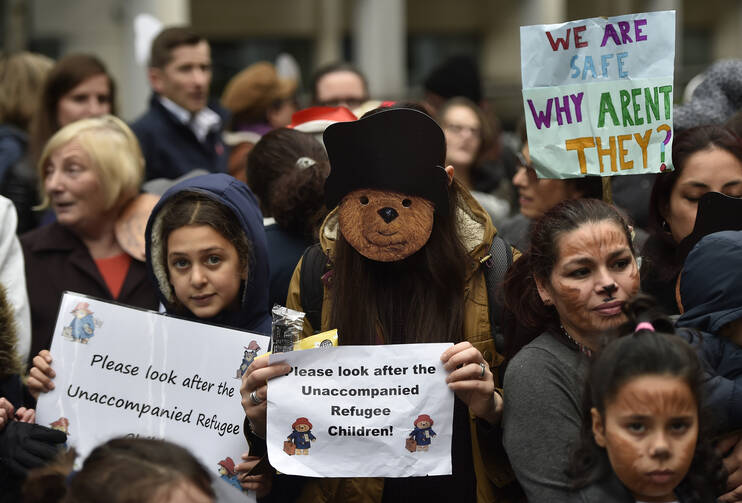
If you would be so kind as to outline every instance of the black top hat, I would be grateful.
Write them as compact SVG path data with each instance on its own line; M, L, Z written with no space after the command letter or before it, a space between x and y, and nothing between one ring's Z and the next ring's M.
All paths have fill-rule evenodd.
M444 168L446 149L444 134L436 122L425 113L410 109L400 108L380 111L357 121L331 124L324 132L324 140L331 167L325 186L325 198L328 209L337 206L344 196L357 189L369 189L388 190L425 198L434 204L436 212L448 213L448 186L449 180Z

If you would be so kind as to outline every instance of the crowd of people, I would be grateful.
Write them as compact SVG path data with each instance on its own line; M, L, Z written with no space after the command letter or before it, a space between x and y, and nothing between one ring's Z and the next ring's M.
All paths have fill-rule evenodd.
M340 345L454 342L441 356L454 397L451 476L388 478L307 478L278 473L265 460L268 380L289 373L289 365L256 358L244 373L240 390L248 451L233 469L242 490L255 492L261 502L401 501L554 502L742 502L742 266L742 141L735 131L736 109L710 120L696 102L680 108L672 146L673 169L631 183L614 181L616 201L605 201L601 178L542 179L532 164L524 124L509 143L482 94L477 65L462 56L445 61L428 76L422 100L396 103L373 100L365 75L347 62L319 68L311 83L311 106L299 109L296 81L282 76L270 62L255 63L230 79L218 103L209 99L212 71L209 41L187 27L169 27L153 39L147 72L152 91L148 111L129 125L116 117L116 84L103 62L90 54L70 54L55 62L30 52L5 56L0 62L0 442L0 501L128 502L241 501L242 494L227 486L175 441L114 438L95 448L78 468L64 433L35 423L35 400L55 387L54 357L50 350L60 299L65 291L254 333L271 334L271 307L277 303L305 313L303 336L338 328ZM137 240L122 233L121 221L150 200ZM725 218L715 213L708 197L720 198ZM700 85L693 99L708 99Z

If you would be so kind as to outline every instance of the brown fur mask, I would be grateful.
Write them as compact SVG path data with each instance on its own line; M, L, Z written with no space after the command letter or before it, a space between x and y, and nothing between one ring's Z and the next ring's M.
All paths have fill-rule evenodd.
M405 259L419 250L427 243L432 231L434 216L434 205L422 197L407 195L397 192L368 189L358 189L346 195L339 206L338 213L340 231L347 242L360 254L371 260L382 262L391 262Z

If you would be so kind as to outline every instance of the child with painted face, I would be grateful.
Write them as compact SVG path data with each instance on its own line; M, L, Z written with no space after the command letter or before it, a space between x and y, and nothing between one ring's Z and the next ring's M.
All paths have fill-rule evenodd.
M679 337L655 331L655 326L642 316L647 304L646 299L639 298L627 306L632 333L614 340L594 359L586 386L580 444L573 456L570 472L578 489L573 501L586 502L712 502L723 492L726 475L708 440L702 433L700 419L702 368L693 348Z

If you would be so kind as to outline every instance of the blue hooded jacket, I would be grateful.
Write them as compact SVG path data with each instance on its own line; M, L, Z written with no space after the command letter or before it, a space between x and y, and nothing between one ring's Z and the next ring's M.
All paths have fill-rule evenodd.
M689 254L684 265L680 282L681 302L685 311L678 321L678 325L690 327L716 335L724 325L742 317L742 231L723 231L706 236L698 242Z
M244 183L226 174L210 174L187 179L170 188L162 197L151 213L146 227L146 265L151 281L157 286L160 299L168 313L180 314L197 321L220 324L235 328L268 335L271 328L271 317L268 309L269 283L269 267L267 248L262 216L256 197ZM158 235L161 223L160 212L174 195L184 191L191 191L200 193L228 207L234 214L245 234L250 245L251 255L248 270L248 278L241 293L242 303L240 311L223 311L214 317L207 319L198 318L191 312L176 309L175 295L167 275L167 266L164 248L163 236Z
M717 429L724 430L742 427L742 348L718 334L724 325L742 317L742 231L724 231L705 236L692 250L685 261L680 280L680 296L684 312L677 321L677 326L697 330L696 336L685 337L690 342L695 342L707 372L711 377L705 387L707 403L714 411ZM721 408L713 406L712 402L718 404ZM728 413L722 414L724 408Z

